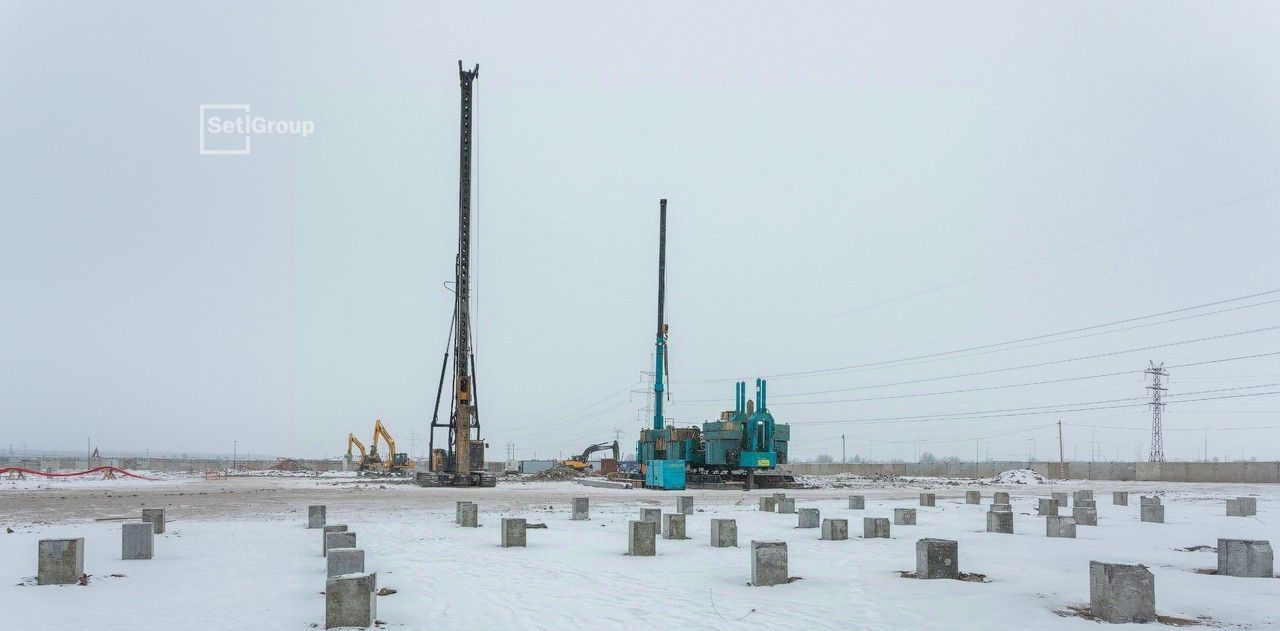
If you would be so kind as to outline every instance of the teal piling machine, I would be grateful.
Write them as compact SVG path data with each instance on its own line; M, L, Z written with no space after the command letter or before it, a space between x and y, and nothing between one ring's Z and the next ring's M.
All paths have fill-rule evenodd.
M660 219L658 285L658 316L655 343L654 412L652 429L642 430L637 446L637 458L642 464L645 487L674 490L683 489L688 484L711 486L739 481L749 489L759 486L778 487L791 481L791 476L776 474L777 465L786 463L790 426L776 423L767 406L767 383L762 379L756 379L756 404L747 399L746 382L735 384L735 406L733 410L723 412L719 420L702 423L702 428L666 426L664 412L665 381L668 375L667 348L667 325L664 320L666 219L667 200L660 201Z

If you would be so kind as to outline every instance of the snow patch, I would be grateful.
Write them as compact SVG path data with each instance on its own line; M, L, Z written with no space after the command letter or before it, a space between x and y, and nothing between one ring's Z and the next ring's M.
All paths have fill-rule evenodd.
M1053 484L1053 482L1031 469L1016 469L1005 471L990 479L990 484L1015 484L1038 485Z

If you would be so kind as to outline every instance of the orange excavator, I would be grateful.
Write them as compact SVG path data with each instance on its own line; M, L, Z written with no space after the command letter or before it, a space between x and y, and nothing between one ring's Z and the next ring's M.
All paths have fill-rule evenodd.
M408 476L413 475L416 465L414 461L410 460L407 453L396 451L395 440L382 423L380 419L376 419L374 429L372 442L367 453L363 444L353 434L349 434L347 455L349 460L353 460L352 447L358 448L360 456L357 469L361 474L378 475L399 475ZM384 461L379 454L379 440L386 442L387 457Z

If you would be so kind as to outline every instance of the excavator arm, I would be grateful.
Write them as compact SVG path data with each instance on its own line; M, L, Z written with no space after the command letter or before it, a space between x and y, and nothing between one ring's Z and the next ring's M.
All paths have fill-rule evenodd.
M394 464L394 460L396 452L394 439L386 429L378 418L375 422L373 444L373 453L377 454L377 445L380 436L385 441L387 449L387 458L383 464L390 469Z
M349 434L347 454L348 459L352 459L352 448L354 447L358 449L360 454L360 462L363 463L367 456L366 446L353 434Z

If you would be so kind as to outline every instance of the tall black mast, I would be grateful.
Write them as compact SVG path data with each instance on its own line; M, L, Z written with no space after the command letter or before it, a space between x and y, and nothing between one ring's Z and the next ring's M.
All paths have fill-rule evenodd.
M454 366L455 376L455 409L452 429L456 475L466 478L471 475L471 430L473 425L478 428L478 418L475 414L474 377L472 370L472 348L470 310L470 284L472 145L473 83L478 76L478 64L469 72L458 61L461 90L460 154L459 163L459 216L458 252L456 262L456 285Z

